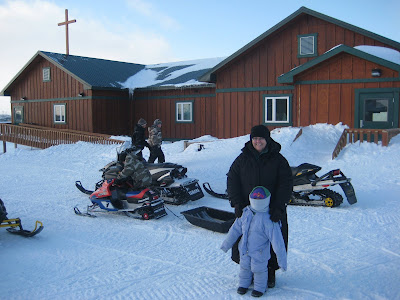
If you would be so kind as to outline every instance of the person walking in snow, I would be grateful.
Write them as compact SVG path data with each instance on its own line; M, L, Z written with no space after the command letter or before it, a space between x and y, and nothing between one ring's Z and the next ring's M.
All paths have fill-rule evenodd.
M248 196L254 187L259 186L263 186L269 190L272 196L270 201L269 208L270 218L272 222L281 222L281 229L286 248L288 244L288 228L286 208L292 194L293 184L291 169L287 161L282 154L280 154L281 145L271 138L268 128L263 125L258 125L251 128L250 141L246 142L241 154L234 160L227 174L227 191L230 204L235 210L235 217L240 218L244 208L250 204ZM275 272L279 267L276 256L272 248L271 250L271 257L268 263L268 287L272 289L275 285ZM232 249L232 260L239 264L240 258L238 248L239 239Z
M131 138L131 144L136 147L141 149L137 154L137 157L142 158L143 158L142 150L145 148L143 147L148 147L150 150L150 147L148 143L145 139L145 129L147 125L147 121L142 118L140 118L135 126L134 131Z
M156 119L151 127L148 128L149 134L148 143L150 147L150 156L148 162L153 164L155 160L158 159L158 163L164 163L165 161L165 157L163 152L161 148L162 141L162 137L161 128L162 124L161 120L157 119Z
M242 295L246 293L252 282L254 282L254 288L251 295L254 297L259 297L263 295L267 289L268 273L268 261L271 257L270 250L271 246L276 254L278 263L281 268L286 271L287 267L287 255L285 245L279 223L270 221L269 207L271 196L270 192L265 187L257 186L251 192L249 196L250 205L244 208L241 217L236 219L229 231L226 238L222 244L221 248L225 253L232 247L240 236L242 236L239 244L240 260L239 285L237 293Z

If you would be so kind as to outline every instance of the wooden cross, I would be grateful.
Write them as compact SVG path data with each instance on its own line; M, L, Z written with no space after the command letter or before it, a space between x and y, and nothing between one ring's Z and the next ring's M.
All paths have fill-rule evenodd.
M68 25L72 23L74 23L76 22L75 18L74 20L68 20L68 9L65 9L65 22L58 23L58 26L62 26L65 25L66 27L66 55L69 55L69 38L68 29Z

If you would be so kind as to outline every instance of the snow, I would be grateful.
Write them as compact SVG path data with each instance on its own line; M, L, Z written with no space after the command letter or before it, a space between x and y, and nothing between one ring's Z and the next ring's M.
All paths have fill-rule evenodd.
M207 71L215 66L226 58L211 58L207 59L200 59L196 60L165 63L150 65L146 65L145 68L129 78L125 82L120 84L125 88L133 90L136 88L148 87L156 85L167 86L172 86L172 84L167 84L166 82L192 72L203 70ZM192 78L191 77L188 81L177 84L173 84L173 86L180 87L190 85L204 85L204 82L200 82Z
M116 147L79 142L71 145L61 145L41 150L7 144L7 152L0 155L2 185L0 197L5 203L9 218L20 217L25 229L32 229L36 220L43 221L44 230L31 239L9 234L4 228L0 228L0 261L2 276L0 282L1 298L8 299L248 299L251 295L239 296L236 292L238 277L238 266L230 260L230 256L219 249L225 235L194 226L180 215L181 211L203 206L232 211L227 201L206 195L202 199L179 206L166 205L168 215L158 220L136 220L119 213L98 213L98 218L86 218L74 215L73 208L76 204L83 211L90 200L74 187L75 180L81 180L84 187L93 189L101 174L98 170L116 157ZM293 143L299 128L283 128L272 131L272 137L282 145L282 152L292 166L307 162L322 166L320 174L339 167L351 179L359 202L350 206L345 199L341 206L334 208L288 206L289 236L288 268L286 272L278 271L276 287L267 291L269 299L399 299L400 257L400 198L400 135L393 138L388 147L367 143L348 145L334 161L330 156L345 125L318 124L303 128L303 134ZM230 139L219 139L209 136L200 137L195 141L203 143L205 149L198 151L195 143L183 150L183 141L162 144L167 161L179 163L188 168L188 176L199 179L200 183L209 182L214 190L224 193L226 186L226 172L250 136L246 135ZM145 159L150 154L144 149Z
M390 48L378 46L361 45L354 47L354 48L364 52L378 57L389 61L398 64L400 64L400 52L396 50Z

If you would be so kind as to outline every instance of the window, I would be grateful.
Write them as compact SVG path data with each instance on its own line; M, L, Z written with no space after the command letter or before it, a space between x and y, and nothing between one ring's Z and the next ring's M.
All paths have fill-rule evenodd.
M281 96L265 96L264 108L264 123L288 123L289 125L290 119L290 114L289 116L290 108L290 96L283 95Z
M56 104L58 105L54 105L54 123L66 123L66 104Z
M15 106L13 107L14 113L14 120L13 124L17 124L25 122L24 121L23 106Z
M298 38L298 57L310 57L317 56L317 34L309 34L307 35L299 35Z
M188 101L186 102L176 102L176 122L193 122L193 101Z
M51 80L50 67L45 67L47 68L43 68L43 82L49 82Z

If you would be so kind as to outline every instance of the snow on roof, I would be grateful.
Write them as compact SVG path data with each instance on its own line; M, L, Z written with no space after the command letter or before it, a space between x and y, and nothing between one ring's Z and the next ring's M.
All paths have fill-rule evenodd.
M119 83L125 88L132 90L136 88L156 87L165 86L173 86L178 87L196 85L205 85L206 83L197 81L198 78L226 58L222 58L215 58L186 61L148 65L142 70L130 77L125 82Z
M386 60L400 65L400 52L396 50L389 48L377 46L361 45L354 47L354 48L364 52L375 56Z

